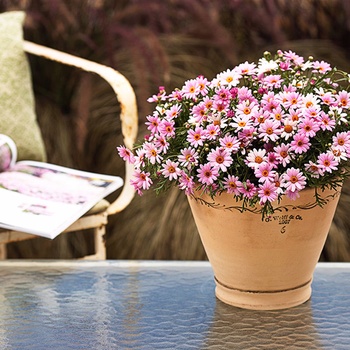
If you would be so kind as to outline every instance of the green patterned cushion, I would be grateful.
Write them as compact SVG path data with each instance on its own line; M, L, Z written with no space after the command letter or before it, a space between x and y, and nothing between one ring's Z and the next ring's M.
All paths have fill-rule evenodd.
M36 121L35 109L30 70L26 55L23 50L23 29L22 27L25 16L25 12L15 11L0 13L0 133L10 136L16 143L18 150L18 159L29 159L42 161L46 159L44 146L40 130Z

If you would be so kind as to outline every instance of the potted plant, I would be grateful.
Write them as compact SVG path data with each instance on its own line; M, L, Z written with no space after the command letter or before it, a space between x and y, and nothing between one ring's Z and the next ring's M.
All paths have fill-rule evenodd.
M326 62L302 57L291 51L279 51L274 55L267 52L255 63L244 63L220 73L212 81L202 76L186 81L181 89L176 89L168 95L163 87L148 101L156 103L155 111L145 119L149 133L132 151L123 146L118 147L119 155L135 167L132 183L139 194L154 186L157 193L166 190L171 186L177 186L187 195L203 244L214 271L217 297L227 303L245 308L262 309L277 309L295 306L310 299L312 275L327 236L339 197L343 181L349 177L350 137L349 114L350 103L349 74L332 67Z

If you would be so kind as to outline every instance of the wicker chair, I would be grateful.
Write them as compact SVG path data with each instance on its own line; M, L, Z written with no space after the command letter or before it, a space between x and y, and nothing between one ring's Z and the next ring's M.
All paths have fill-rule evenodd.
M81 69L85 71L97 74L108 82L111 86L121 107L121 112L120 116L124 143L127 147L132 147L136 138L138 126L138 120L135 94L133 89L127 79L117 71L109 67L74 56L26 41L24 41L23 48L26 53L42 57ZM93 229L94 233L95 253L82 259L95 259L102 260L106 259L106 250L104 238L108 217L121 211L130 203L134 196L134 191L130 184L130 178L132 171L131 165L126 165L124 182L124 186L119 196L113 203L109 203L105 200L101 203L99 203L86 214L69 227L65 232L70 232L88 229ZM7 244L13 242L36 238L37 236L18 231L0 230L0 259L6 259L7 255Z

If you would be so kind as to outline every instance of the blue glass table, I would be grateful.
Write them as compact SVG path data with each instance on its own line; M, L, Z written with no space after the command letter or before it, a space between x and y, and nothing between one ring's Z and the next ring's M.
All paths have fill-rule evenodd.
M0 288L0 349L68 350L75 349L251 349L350 349L350 264L319 264L314 275L312 299L304 304L291 309L275 311L259 311L245 310L226 305L215 298L213 274L209 262L131 261L13 261L0 262L1 283Z

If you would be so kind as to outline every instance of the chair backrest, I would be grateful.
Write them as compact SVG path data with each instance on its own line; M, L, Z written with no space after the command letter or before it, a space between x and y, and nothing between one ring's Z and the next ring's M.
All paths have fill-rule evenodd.
M23 46L24 50L28 53L44 57L48 59L79 68L83 70L97 74L107 82L109 83L115 93L121 108L120 118L121 120L121 128L123 136L123 142L127 147L132 148L136 140L138 129L138 117L136 99L134 91L130 83L122 74L115 70L104 65L81 58L27 41L24 41ZM125 164L125 171L124 187L119 197L111 205L108 209L108 214L110 215L121 211L130 203L133 198L135 193L130 183L131 176L133 172L133 166L129 164Z

